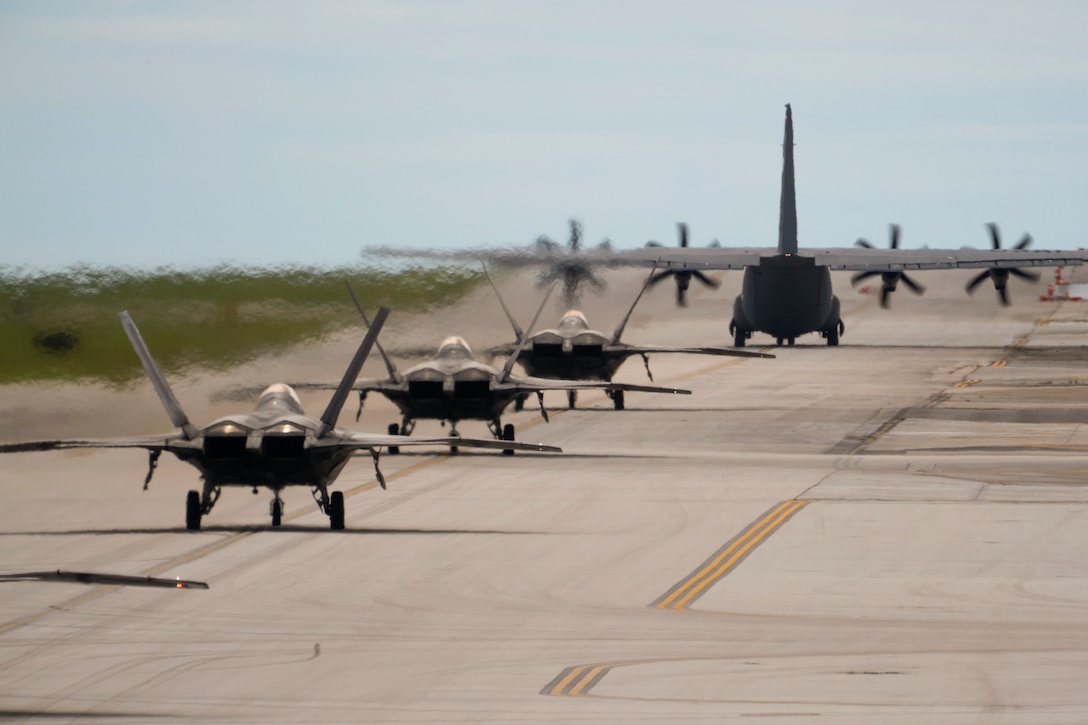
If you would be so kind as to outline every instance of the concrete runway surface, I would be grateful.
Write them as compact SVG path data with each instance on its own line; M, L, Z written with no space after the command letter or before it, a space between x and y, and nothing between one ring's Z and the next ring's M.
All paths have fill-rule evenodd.
M962 287L973 272L918 273L925 297L898 290L888 311L835 275L847 327L841 348L829 348L813 334L777 351L777 360L666 356L650 358L657 383L692 388L693 396L628 394L627 411L615 412L603 395L586 395L568 412L563 394L549 394L550 425L530 409L510 416L520 439L564 446L564 455L424 452L382 458L390 490L377 490L368 457L351 463L337 486L347 493L347 531L331 532L306 491L287 491L285 525L270 529L267 494L228 489L200 532L184 531L184 495L197 484L194 470L165 455L149 491L140 492L147 459L141 451L79 451L8 455L0 463L0 538L5 572L62 568L204 580L210 591L180 591L27 582L0 586L0 719L16 722L533 722L631 722L890 723L1088 723L1088 365L1088 303L1037 301L1050 271L1040 285L1011 282L1012 308L1002 309L988 284L968 298ZM0 439L143 433L170 430L149 384L121 390L67 387L3 389ZM357 341L353 334L237 369L173 381L194 422L247 407L232 389L256 381L337 379ZM728 344L727 322L740 274L726 273L721 291L697 290L687 310L676 310L668 282L645 299L624 335L627 341L666 344ZM426 319L391 317L381 339L390 348L436 345L445 334L461 331L476 348L507 341L510 331L489 293ZM638 273L613 273L607 295L587 300L589 323L610 332L641 281ZM378 431L397 418L391 407L372 395L357 428ZM504 282L525 325L535 295L525 275ZM622 368L619 380L646 381L637 358ZM319 414L328 394L304 395L308 410ZM460 425L463 435L485 435L483 423ZM553 326L560 311L550 306L541 323ZM383 373L375 358L363 376ZM418 434L441 430L424 421Z

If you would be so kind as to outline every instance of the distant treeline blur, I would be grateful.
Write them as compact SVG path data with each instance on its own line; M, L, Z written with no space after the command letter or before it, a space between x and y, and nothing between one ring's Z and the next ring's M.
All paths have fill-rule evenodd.
M28 273L0 267L0 384L40 381L70 381L88 378L120 384L143 374L140 365L118 321L116 313L128 309L160 365L174 371L197 367L231 367L271 350L322 338L333 332L362 323L343 282L349 279L364 308L372 314L380 304L405 313L454 303L484 280L481 272L461 267L404 268L393 271L365 267L313 268L304 267L249 269L226 266L200 270L159 269L151 272L122 269L78 267L60 272Z

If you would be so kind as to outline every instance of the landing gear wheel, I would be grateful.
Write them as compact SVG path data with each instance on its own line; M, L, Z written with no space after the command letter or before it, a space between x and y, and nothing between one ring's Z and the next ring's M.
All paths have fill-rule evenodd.
M330 530L343 530L345 527L345 511L344 496L342 491L334 491L330 497L329 513L330 525Z
M388 424L388 435L399 435L399 426L395 423ZM395 455L400 453L400 447L395 445L390 445L387 452L391 455Z
M574 409L576 405L577 399L577 390L570 390L567 392L568 406L570 409Z
M202 510L199 491L191 490L187 493L186 504L186 528L189 530L200 530L201 526Z
M612 399L615 410L624 410L625 406L624 390L615 390L612 394Z
M746 334L738 328L735 332L734 337L734 346L739 348L741 347L745 347L746 339Z
M519 412L523 410L526 399L526 396L520 395L515 398L514 405L514 410Z
M795 344L795 338L791 336L792 337L788 337L787 342L788 346L794 346Z
M278 499L274 499L271 505L271 524L274 528L280 526L282 521L282 502Z
M826 335L827 343L828 346L837 346L839 343L839 331L837 326L828 331Z
M506 424L502 430L502 440L509 441L515 441L515 427L511 424ZM502 452L503 455L514 455L515 451L512 449L504 449Z
M778 346L782 346L783 344L784 338L782 337L776 337L776 345Z

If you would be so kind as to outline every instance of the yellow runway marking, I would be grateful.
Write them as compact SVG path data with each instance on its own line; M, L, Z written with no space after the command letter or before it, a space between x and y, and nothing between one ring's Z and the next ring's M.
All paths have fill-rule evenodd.
M793 499L780 503L738 535L712 556L691 575L668 591L651 606L661 609L686 609L711 586L729 573L755 548L809 502L805 500Z
M566 668L540 691L541 695L558 696L583 696L588 695L590 689L598 683L616 664L603 663L597 664L575 666Z
M958 382L953 385L953 387L958 388L964 388L982 382L981 379L973 378L971 379L963 380Z
M990 367L994 368L1005 367L1008 361L1006 360L999 360L992 363Z

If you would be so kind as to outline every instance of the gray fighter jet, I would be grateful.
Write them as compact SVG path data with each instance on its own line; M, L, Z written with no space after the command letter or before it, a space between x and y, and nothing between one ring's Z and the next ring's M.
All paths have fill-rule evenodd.
M563 315L557 327L532 334L523 333L488 273L488 278L515 332L516 342L489 349L493 355L509 355L508 365L515 360L520 363L528 374L539 378L569 380L610 382L622 364L629 358L636 355L642 357L649 379L653 381L648 354L671 353L770 358L775 355L712 346L678 347L647 345L633 345L620 342L620 338L631 315L646 289L658 279L655 266L611 337L591 329L584 314L577 310L570 310ZM616 410L625 408L624 387L607 391ZM568 389L568 406L574 408L577 398L577 389ZM520 398L516 405L524 404Z
M191 530L200 529L202 517L210 512L225 486L272 490L271 515L273 527L281 523L283 504L279 493L288 486L309 486L320 509L329 517L331 529L344 529L345 513L343 492L327 490L357 451L370 451L377 479L384 489L385 481L378 466L380 448L387 446L456 444L462 446L508 450L559 451L556 447L500 441L459 439L447 437L413 438L356 432L336 427L337 419L364 362L389 312L387 308L381 308L354 356L322 416L316 419L305 415L298 396L290 386L280 383L268 386L259 397L253 413L223 417L200 430L190 423L127 312L119 314L123 326L170 418L180 432L154 436L124 438L35 441L0 445L0 452L37 451L70 448L143 448L149 451L149 470L143 485L146 491L163 450L198 469L203 480L203 492L189 490L186 501L186 527Z
M517 355L512 355L504 367L500 369L476 360L467 342L461 336L450 336L443 341L433 359L399 372L379 343L378 347L389 372L389 378L358 381L354 387L360 394L359 412L369 392L380 393L396 405L402 414L402 422L389 424L389 435L410 435L418 419L432 419L450 423L452 435L456 436L456 424L463 420L486 420L492 434L501 441L514 441L515 426L501 423L501 414L512 402L536 393L542 415L547 421L548 415L543 403L543 392L551 390L561 390L573 393L579 390L602 390L614 397L628 391L681 394L691 394L688 390L621 383L545 379L512 375L511 371ZM544 296L530 326L532 330L555 284ZM348 288L365 321L366 315L348 284ZM456 437L452 445L453 450L462 443ZM390 446L390 453L398 453L397 446ZM503 451L511 456L515 450L511 448Z

